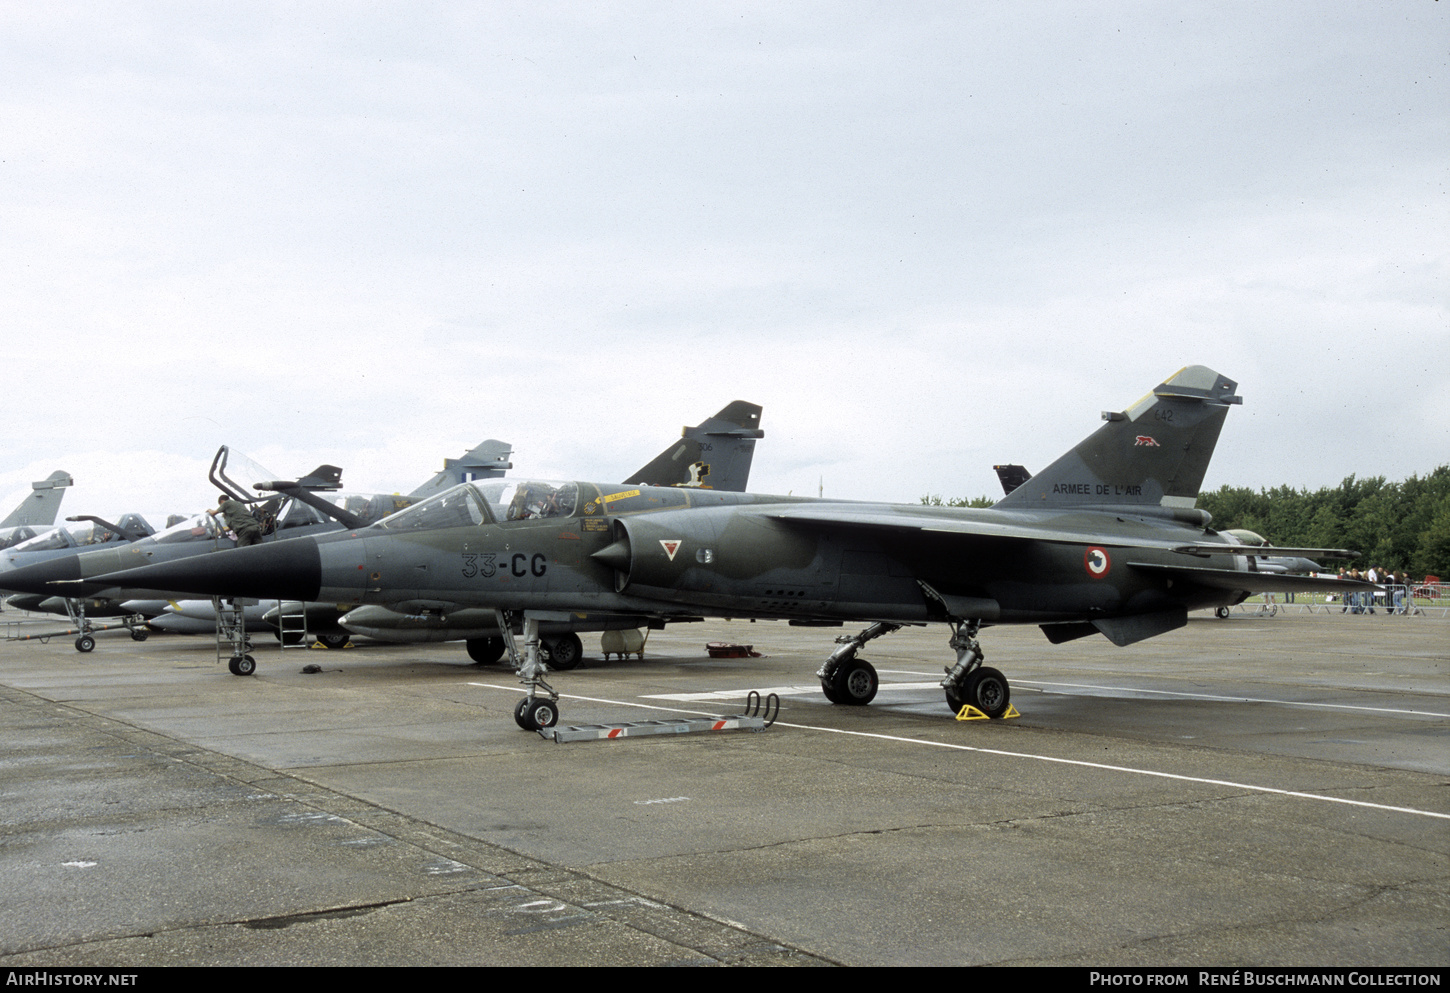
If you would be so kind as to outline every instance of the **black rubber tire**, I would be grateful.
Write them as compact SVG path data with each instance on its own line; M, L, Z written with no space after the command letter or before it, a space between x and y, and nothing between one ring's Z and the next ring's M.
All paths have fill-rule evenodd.
M329 649L342 649L348 642L351 635L344 633L340 634L325 634L317 636L317 641Z
M95 639L89 635L82 635L75 640L75 647L78 652L85 653L91 652L95 646Z
M966 700L989 717L994 719L999 718L1007 712L1010 700L1010 687L1006 678L1000 671L991 667L983 666L974 670L967 678L965 689Z
M567 671L576 668L581 662L583 655L583 649L582 642L576 633L569 632L549 642L547 646L549 654L549 664L551 668L560 671Z
M542 698L536 698L527 706L526 713L527 719L535 730L552 727L557 724L559 716L557 704L553 701Z
M838 697L833 686L831 678L825 677L820 680L823 693L830 702L834 704L838 704L842 702Z
M879 678L873 666L867 661L858 658L839 664L832 676L832 686L836 696L833 702L847 705L862 706L869 704L879 689Z
M956 687L945 687L945 697L947 705L954 715L960 713L961 708L967 703L967 699L960 695Z
M535 731L539 729L530 723L530 716L527 712L530 702L527 697L520 699L516 704L514 710L514 719L520 728L527 731Z
M141 642L146 640L149 636L149 630L139 627L130 630L130 636L133 641Z
M228 666L230 672L235 675L240 676L249 676L254 674L256 666L255 660L249 655L233 656L229 661Z
M1231 612L1229 607L1225 606L1217 607L1214 612L1216 617L1220 619L1227 619L1230 615Z
M468 655L476 663L483 665L491 665L496 663L505 655L506 645L501 637L485 637L466 640L465 644Z

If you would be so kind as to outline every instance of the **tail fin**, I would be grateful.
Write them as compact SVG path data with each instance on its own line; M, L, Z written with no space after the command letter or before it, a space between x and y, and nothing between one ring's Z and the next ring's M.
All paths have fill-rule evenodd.
M341 482L342 468L326 464L322 464L308 474L296 481L296 485L304 489L316 491L328 491L341 489Z
M1186 509L1193 507L1229 406L1243 402L1234 392L1238 384L1203 366L1188 366L1175 374L1124 412L1103 412L1106 423L1080 444L998 501L995 506L1002 509L1102 507Z
M32 483L33 492L22 501L0 524L0 528L26 526L49 526L54 525L66 487L73 485L73 478L65 471L56 471L46 479Z
M1009 464L1007 465L997 465L993 467L999 477L1000 482L1004 490L1004 495L1009 494L1031 478L1031 473L1022 465Z
M741 492L746 489L756 440L765 435L759 426L762 407L738 399L697 426L683 428L681 441L673 444L640 470L624 481L630 484L704 486L716 489Z
M502 477L513 466L509 459L512 453L512 444L489 438L457 459L445 459L444 468L409 495L419 500L426 498L461 483L481 479Z

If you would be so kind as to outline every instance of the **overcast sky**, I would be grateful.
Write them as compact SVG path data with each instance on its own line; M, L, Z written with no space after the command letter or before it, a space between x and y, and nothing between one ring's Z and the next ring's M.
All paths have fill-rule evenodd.
M8 376L0 393L0 514L54 468L75 475L66 513L202 509L214 497L204 472L218 444L232 444L284 477L332 461L350 489L406 491L484 437L512 441L519 474L616 481L642 465L679 432L738 397L765 405L751 489L894 501L1000 493L991 465L1012 460L1039 469L1185 364L1205 364L1238 381L1245 405L1232 411L1204 486L1331 486L1350 474L1402 478L1450 461L1450 65L1450 4L1430 2L890 3L34 3L6 0L0 7L0 319Z

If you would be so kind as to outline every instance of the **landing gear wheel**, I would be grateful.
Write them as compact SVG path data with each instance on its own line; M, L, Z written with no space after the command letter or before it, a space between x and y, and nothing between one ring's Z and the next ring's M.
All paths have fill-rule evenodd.
M132 640L139 642L145 641L149 635L149 630L142 628L133 628L130 633Z
M1220 619L1228 619L1231 613L1229 606L1221 606L1216 608L1214 612L1216 617Z
M85 653L91 652L95 646L95 639L89 635L82 635L75 640L75 647L78 652Z
M556 702L543 698L536 698L526 706L526 716L534 730L552 727L556 725L558 720L558 710Z
M545 698L530 699L526 697L518 702L514 709L514 717L516 722L522 729L532 731L555 726L559 717L556 703Z
M564 671L571 670L577 667L582 659L583 649L582 643L577 634L569 632L548 643L548 649L550 657L549 666L555 670Z
M838 696L834 688L832 678L821 678L821 685L823 693L830 702L834 704L839 704L843 702Z
M229 661L228 666L230 672L235 675L240 676L247 676L251 675L255 672L256 664L254 659L249 655L233 656Z
M853 659L840 664L832 674L830 679L834 697L830 697L834 703L858 706L866 705L874 698L879 687L879 678L874 668L869 662L859 659Z
M989 717L994 719L999 718L1008 711L1010 696L1010 689L1006 677L993 667L981 666L967 676L965 689L966 703L970 703Z
M505 645L502 638L491 637L468 639L465 643L468 655L475 662L481 665L491 665L497 663L502 657L505 651Z
M945 697L948 706L954 714L959 713L967 701L960 693L957 687L953 686L949 686L945 688Z
M516 704L514 710L514 719L520 728L527 731L534 730L538 728L529 724L529 718L526 712L530 701L526 697L519 700Z
M318 635L316 639L328 649L341 649L346 645L350 637L349 634L344 633L342 634L332 634Z

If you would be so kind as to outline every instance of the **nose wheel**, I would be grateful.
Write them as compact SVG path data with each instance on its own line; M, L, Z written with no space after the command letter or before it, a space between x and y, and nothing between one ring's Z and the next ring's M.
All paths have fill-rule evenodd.
M499 629L518 678L525 685L527 694L516 706L514 712L515 721L521 729L535 731L554 726L559 718L558 695L543 678L546 668L541 657L538 629L538 618L525 611L523 615L524 648L521 652L512 632L512 619L507 611L495 611Z
M558 720L558 709L554 702L543 698L526 698L518 702L514 709L514 717L517 724L524 730L536 731L555 726Z

